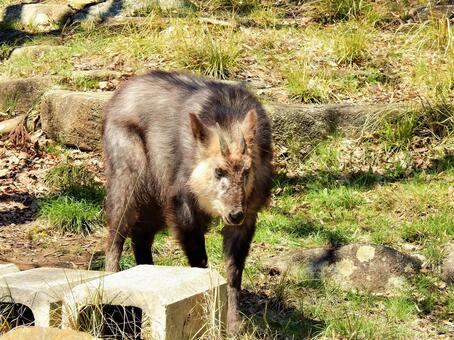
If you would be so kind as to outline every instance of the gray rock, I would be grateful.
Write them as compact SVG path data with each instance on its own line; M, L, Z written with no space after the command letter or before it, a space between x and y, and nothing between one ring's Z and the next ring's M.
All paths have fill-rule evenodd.
M447 283L452 284L454 283L454 242L451 242L446 248L445 253L446 251L446 256L443 262L442 267L442 276L443 280Z
M67 49L63 46L41 45L38 45L34 46L26 46L17 48L13 50L10 56L10 59L13 59L25 56L27 57L34 58L39 58L44 56L44 54L50 51L62 50Z
M401 253L389 247L377 245L361 244L351 244L337 248L319 248L295 251L268 259L264 261L264 266L272 272L288 273L292 275L303 274L307 277L315 279L321 279L334 282L344 289L358 289L378 293L391 291L402 286L407 278L419 271L421 264L417 258Z
M43 130L47 136L67 145L75 146L83 150L92 150L100 148L101 144L102 124L102 117L104 105L112 95L110 92L74 92L62 90L54 90L45 94L41 103L41 121Z
M90 6L103 2L105 0L69 0L67 1L69 6L74 9L79 10L84 8Z
M404 107L404 104L387 106L383 105L331 105L317 106L305 105L301 106L278 104L265 105L273 124L273 138L276 143L286 143L290 139L306 141L316 138L320 139L339 127L344 131L352 130L363 127L366 120L370 119L370 115L377 117L382 113L386 113ZM41 117L45 125L50 128L46 131L49 137L58 139L62 142L81 147L87 150L99 149L101 145L102 106L109 99L111 94L103 93L94 93L74 92L72 96L69 91L57 91L49 97L42 107L43 111ZM78 128L83 128L85 133L72 134L70 139L66 138L68 125L62 122L77 122ZM89 111L90 117L86 125L82 127L83 121L78 115L86 115ZM49 106L51 102L56 102L59 96L65 96L64 101L55 106ZM81 102L85 103L81 112L72 109L79 106ZM51 115L56 116L55 120L62 123L51 124ZM89 144L85 143L85 135L91 136ZM94 105L90 109L88 105Z
M183 8L188 5L188 1L182 0L124 0L124 8L123 13L126 15L134 15L141 12L146 11L153 7L162 9L163 10L167 10L178 9Z
M416 21L424 21L428 20L433 17L434 18L454 18L454 4L446 5L424 6L417 7L409 12L410 16Z
M6 264L0 263L0 277L4 275L16 272L20 271L19 270L19 269L15 264L9 263L4 263Z
M121 0L109 0L104 2L99 3L92 6L86 7L82 10L77 12L76 14L71 17L71 22L75 23L79 23L85 20L96 22L100 22L110 17L118 16L121 12L123 4Z
M15 78L0 77L0 111L5 111L7 110L19 113L25 113L32 109L35 104L38 103L40 98L46 90L52 86L52 79L49 77L16 78Z
M346 133L351 130L356 131L359 129L363 129L366 123L371 123L386 115L398 114L405 111L408 106L404 103L397 103L393 104L358 104L354 105L348 104L305 105L267 104L265 107L271 118L273 125L274 142L278 144L284 144L291 140L310 141L323 138L339 129Z
M62 24L75 12L69 5L62 3L37 3L35 4L20 4L8 6L3 10L0 16L4 19L2 21L6 23L13 22L20 22L26 25L30 25L39 27L48 26L55 24Z

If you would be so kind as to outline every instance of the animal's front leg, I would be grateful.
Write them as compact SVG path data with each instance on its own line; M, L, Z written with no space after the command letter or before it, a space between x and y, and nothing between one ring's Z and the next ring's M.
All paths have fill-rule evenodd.
M224 251L226 262L226 266L228 286L227 288L228 292L227 330L230 335L234 335L240 331L241 319L239 313L239 298L241 287L242 274L244 267L245 260L248 254L250 246L255 229L255 216L247 218L243 224L239 226L225 226L222 232L224 239Z

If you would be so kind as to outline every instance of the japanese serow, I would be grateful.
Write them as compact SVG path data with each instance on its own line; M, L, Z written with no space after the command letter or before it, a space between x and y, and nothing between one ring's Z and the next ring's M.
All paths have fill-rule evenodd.
M206 267L208 262L204 236L212 217L220 217L224 223L222 233L228 285L228 333L238 332L240 326L239 297L243 269L256 226L257 213L268 202L272 180L272 147L270 122L262 106L255 97L244 88L186 74L156 71L128 80L115 94L106 107L103 137L107 182L106 212L109 231L106 252L106 271L119 271L119 260L126 237L131 237L132 245L137 264L153 264L151 248L155 233L166 226L170 228L183 249L190 265L194 267Z

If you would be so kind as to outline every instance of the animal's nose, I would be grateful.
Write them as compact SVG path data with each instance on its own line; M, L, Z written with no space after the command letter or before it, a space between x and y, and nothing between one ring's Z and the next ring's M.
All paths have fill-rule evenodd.
M229 214L229 220L234 224L238 224L242 222L244 218L244 214L242 210L237 210L230 213Z

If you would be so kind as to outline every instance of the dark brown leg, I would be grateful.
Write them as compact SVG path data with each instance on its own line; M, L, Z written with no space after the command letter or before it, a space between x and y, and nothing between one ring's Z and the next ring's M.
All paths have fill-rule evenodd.
M241 321L239 313L239 298L241 287L242 273L244 268L245 260L248 254L253 235L255 231L255 226L256 216L247 218L242 226L225 226L222 231L224 239L224 253L226 261L228 301L227 328L229 335L234 335L240 331Z
M167 208L166 223L172 230L176 239L178 240L184 251L188 259L189 264L193 267L207 268L208 259L205 247L205 239L204 235L207 229L209 219L196 211L191 205L190 200L184 192L177 194L171 199Z
M205 240L204 233L199 230L194 230L191 228L184 229L179 229L177 232L177 237L188 259L188 261L191 267L206 268L208 263L208 259L205 246Z
M144 264L153 264L152 249L151 249L155 234L155 232L151 225L147 223L140 222L135 225L134 230L131 234L131 241L136 262L137 265Z

